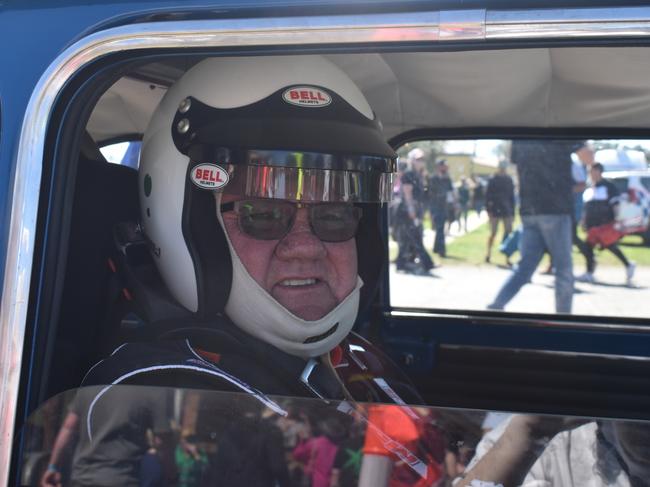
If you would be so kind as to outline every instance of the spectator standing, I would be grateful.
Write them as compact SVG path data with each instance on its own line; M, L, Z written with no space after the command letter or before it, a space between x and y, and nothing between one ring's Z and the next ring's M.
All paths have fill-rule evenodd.
M445 454L446 438L437 425L436 416L432 410L424 408L414 408L391 405L374 405L369 408L368 421L364 444L358 487L424 487L437 486L444 476L443 464ZM388 436L392 441L386 441Z
M531 278L547 249L550 254L555 268L555 307L557 313L571 313L573 293L573 278L571 248L572 243L573 187L571 171L571 155L573 147L568 141L555 141L515 140L512 145L511 161L516 164L519 178L521 204L522 232L520 248L521 259L516 269L507 280L488 309L502 310L505 306Z
M300 440L309 436L309 427L307 418L304 412L295 407L288 408L288 415L280 418L275 423L282 433L284 444L285 457L292 485L298 486L302 485L303 473L302 465L293 457L292 452Z
M468 229L467 224L469 207L471 198L470 189L467 179L463 177L458 188L458 200L460 213L459 218L459 231L462 230L466 233Z
M330 487L334 463L339 447L339 443L345 438L345 431L338 417L331 416L320 420L317 425L318 430L317 436L301 440L293 451L293 456L299 461L305 464L305 473L311 480L310 487Z
M588 232L587 242L588 264L588 271L577 279L584 282L594 282L595 260L593 256L593 247L599 245L613 253L625 267L626 273L626 285L631 286L636 265L628 260L616 243L621 235L614 229L615 207L618 203L619 191L612 182L602 177L603 167L601 163L594 163L590 169L591 187L586 190L583 195L584 205L584 225Z
M41 486L60 485L62 465L66 463L66 457L75 445L70 479L71 485L105 487L113 486L140 487L143 483L142 460L151 449L146 435L149 429L156 435L162 435L172 431L169 420L171 416L170 403L172 389L148 387L143 388L118 386L105 389L98 387L86 387L79 389L55 441L47 470L41 480ZM156 458L147 457L148 463L155 463ZM150 471L155 469L155 465L149 465ZM163 470L164 464L158 463Z
M282 432L271 419L264 417L260 405L245 397L239 397L230 409L238 414L225 424L224 429L217 435L217 452L209 465L209 470L205 484L211 486L281 487L288 487L293 485L290 478L285 458L283 436Z
M177 471L174 464L173 453L173 433L170 431L163 433L155 433L151 430L147 430L147 436L150 447L141 460L140 469L140 487L168 487L177 477Z
M178 487L201 487L204 476L207 472L208 468L208 459L206 454L196 443L196 437L186 432L184 432L175 451L175 461L178 473Z
M365 425L355 416L352 423L348 429L349 432L346 439L342 441L339 447L335 458L333 467L331 487L358 487L365 435Z
M578 225L582 218L583 206L583 194L586 188L587 179L589 168L594 162L594 152L590 145L585 141L580 141L574 147L574 152L572 155L572 169L574 208L573 222L572 220L573 230L572 238L574 244L585 258L586 262L586 273L581 276L579 280L586 282L594 282L589 279L590 274L593 278L593 272L595 268L595 262L594 255L587 243L579 238L577 232ZM553 274L553 265L551 261L544 274Z
M483 211L485 204L485 188L483 182L480 177L472 176L473 187L472 200L472 207L476 212L479 219L482 211Z
M445 159L441 159L436 162L436 173L429 180L428 191L431 217L435 232L435 238L433 247L433 251L442 257L446 257L445 230L445 225L448 215L448 206L453 203L453 187L452 182L448 174L448 167Z
M583 194L586 188L587 178L587 174L591 166L595 161L593 148L585 141L577 143L574 148L572 169L572 173L574 182L574 209L573 232L573 242L581 253L585 258L587 267L586 272L593 274L595 267L595 260L593 252L587 243L579 238L577 234L578 225L581 221L583 216Z
M397 237L399 249L396 265L397 270L427 275L434 266L433 261L422 244L423 232L422 222L424 211L426 175L425 170L425 154L422 149L416 148L408 153L407 161L410 168L401 176L401 202L398 208L396 217L397 225L395 232Z
M447 193L447 222L445 235L449 235L451 231L451 226L457 221L460 229L460 205L459 207L457 188L452 184L452 190Z
M404 221L405 215L401 213L402 199L402 179L405 173L408 169L408 163L400 161L397 166L397 172L393 186L393 194L391 202L388 204L389 218L389 222L391 237L395 242L399 243L400 239L399 233L404 225Z
M140 467L140 487L164 487L167 485L165 481L163 461L160 457L159 452L153 447L143 456Z
M503 228L503 236L501 241L505 240L512 230L512 226L514 215L515 198L514 189L514 184L511 177L507 173L508 162L504 160L499 162L499 167L497 173L492 176L488 183L486 193L486 206L489 218L490 228L490 233L487 244L487 252L485 260L488 264L491 260L491 253L494 239L498 230L499 222L502 222ZM509 256L506 263L510 266Z

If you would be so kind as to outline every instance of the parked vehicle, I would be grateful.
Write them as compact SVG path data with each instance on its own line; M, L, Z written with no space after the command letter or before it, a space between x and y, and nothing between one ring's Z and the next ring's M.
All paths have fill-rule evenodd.
M637 171L619 171L605 172L604 177L613 181L623 196L619 208L619 221L624 232L641 236L645 245L650 245L650 170L639 170Z
M641 150L618 148L616 149L603 149L596 151L594 157L595 161L603 164L605 172L636 171L644 171L648 170L648 162L645 153Z

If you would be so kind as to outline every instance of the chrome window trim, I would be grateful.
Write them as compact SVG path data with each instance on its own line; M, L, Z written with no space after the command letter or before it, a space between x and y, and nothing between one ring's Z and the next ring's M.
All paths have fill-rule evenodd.
M559 9L493 11L486 13L486 39L496 40L501 39L524 39L575 38L618 37L641 37L650 35L650 24L648 20L649 11L647 7L632 7L620 8L611 7L607 8Z
M119 51L156 48L291 46L342 44L352 45L428 41L454 41L463 40L571 38L580 37L627 37L650 36L650 7L637 8L520 10L508 11L459 10L349 16L305 17L143 23L113 28L88 35L66 49L52 62L35 87L24 116L16 158L12 194L12 202L0 314L0 421L3 430L0 439L0 485L7 485L24 340L39 192L45 136L51 109L58 94L68 80L82 67L102 56Z

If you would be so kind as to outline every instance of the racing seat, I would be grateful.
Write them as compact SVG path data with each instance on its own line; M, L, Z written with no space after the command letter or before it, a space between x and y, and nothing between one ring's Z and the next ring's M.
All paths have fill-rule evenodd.
M105 339L112 331L105 329L110 324L106 318L112 304L108 298L113 280L113 274L108 264L108 258L113 252L113 228L117 222L138 219L137 171L131 168L107 162L90 136L85 133L78 165L70 227L67 264L56 337L54 345L47 388L47 397L68 389L78 387L85 373L105 355Z

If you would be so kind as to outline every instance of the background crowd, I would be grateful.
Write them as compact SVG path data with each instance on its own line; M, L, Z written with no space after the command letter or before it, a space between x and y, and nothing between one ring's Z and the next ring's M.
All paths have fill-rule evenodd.
M626 286L633 287L636 264L628 258L617 243L627 234L625 217L620 209L621 203L634 202L635 194L621 192L613 182L604 177L604 166L595 161L593 148L587 141L563 140L515 140L501 157L496 168L488 175L451 178L448 162L418 147L410 150L400 165L390 213L391 232L398 249L394 264L398 272L420 275L435 275L433 270L439 262L433 261L436 255L441 259L447 257L447 246L450 229L457 228L457 235L473 231L477 226L487 224L488 231L485 244L484 263L493 263L493 251L496 242L502 256L499 260L513 271L492 301L487 305L488 309L502 310L531 278L546 253L550 258L545 273L555 275L556 312L571 313L575 280L595 283L596 249L609 251L622 264ZM585 271L574 276L572 249L573 245L584 258ZM432 247L428 249L424 237L429 228L435 234ZM514 260L517 250L521 255Z

